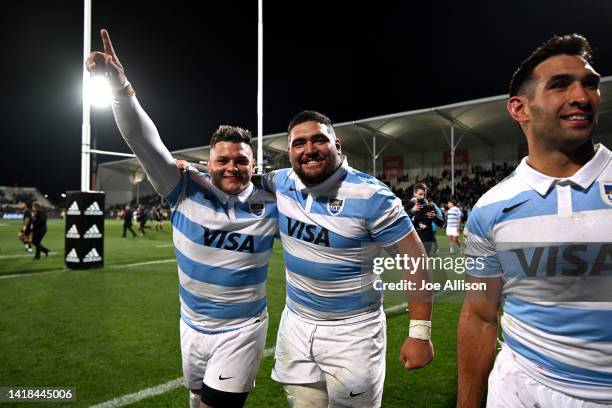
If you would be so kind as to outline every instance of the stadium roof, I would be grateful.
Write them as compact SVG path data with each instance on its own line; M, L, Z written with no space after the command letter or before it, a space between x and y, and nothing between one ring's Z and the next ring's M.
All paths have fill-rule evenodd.
M464 148L475 146L525 142L524 136L507 112L506 108L507 94L436 107L403 112L336 124L334 126L336 133L341 140L343 153L352 158L360 158L369 160L382 154L408 152L440 151L451 149L451 128L453 128L454 145ZM602 94L599 121L594 138L596 142L604 140L609 141L612 134L612 75L602 78L600 89ZM263 140L265 153L272 161L281 157L285 159L288 145L286 132L264 135ZM204 161L209 157L209 146L178 150L171 153L176 157L193 162ZM141 168L135 158L102 163L100 167L111 167L116 171L131 174Z

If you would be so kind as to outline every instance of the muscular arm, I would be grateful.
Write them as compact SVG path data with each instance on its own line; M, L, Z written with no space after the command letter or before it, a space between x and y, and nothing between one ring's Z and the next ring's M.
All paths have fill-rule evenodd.
M163 196L167 196L174 188L180 180L180 171L177 167L173 158L163 143L153 122L142 108L135 96L118 96L113 99L112 107L116 122L123 137L143 168L156 191Z
M433 346L430 340L424 340L408 337L405 341L400 353L400 360L407 369L412 369L424 367L433 359ZM430 290L419 290L412 290L405 292L408 298L409 310L409 315L411 320L420 320L431 321L432 315L433 296ZM395 244L385 248L390 255L394 256L398 254L401 256L406 255L410 258L422 258L426 252L415 230ZM430 282L432 280L430 272L426 267L420 267L413 271L404 270L404 279L414 283L416 288L421 288L423 281Z
M478 278L466 275L466 282L483 282L487 284L487 291L467 291L459 319L457 335L458 394L457 401L457 407L466 408L480 406L481 401L489 373L493 365L498 328L499 293L501 292L501 278Z

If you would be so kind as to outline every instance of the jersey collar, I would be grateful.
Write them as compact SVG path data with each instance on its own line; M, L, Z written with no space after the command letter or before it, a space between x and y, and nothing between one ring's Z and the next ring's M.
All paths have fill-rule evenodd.
M295 179L295 188L307 194L310 194L315 197L322 195L332 189L337 188L347 173L349 168L346 156L340 155L342 162L340 166L326 179L317 185L308 187L302 181L297 174L294 173Z
M249 185L244 190L237 194L230 195L218 188L211 182L211 191L217 198L220 201L224 204L226 204L231 200L236 200L242 203L246 202L250 196L253 191L254 187L252 182L249 182Z
M522 179L526 184L543 196L546 195L553 186L558 183L563 184L573 184L578 186L585 191L597 178L610 163L612 157L612 153L603 144L598 144L594 146L595 150L595 155L581 168L572 176L565 178L557 178L545 175L535 170L527 164L527 157L523 158L516 170L516 175Z

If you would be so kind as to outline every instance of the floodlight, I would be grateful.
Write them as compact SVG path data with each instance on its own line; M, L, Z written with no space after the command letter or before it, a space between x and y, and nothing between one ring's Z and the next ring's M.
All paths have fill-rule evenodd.
M100 75L93 75L90 79L89 85L90 91L90 97L91 105L99 108L103 108L109 106L111 102L111 90L109 82L104 76Z

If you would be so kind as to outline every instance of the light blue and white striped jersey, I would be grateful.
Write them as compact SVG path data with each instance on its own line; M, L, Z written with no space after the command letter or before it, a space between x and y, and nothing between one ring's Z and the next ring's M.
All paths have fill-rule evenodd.
M456 206L451 208L447 211L447 227L455 228L459 227L461 216L462 218L462 213L461 209Z
M474 207L467 224L466 256L483 257L485 268L468 270L469 275L481 277L501 277L503 283L504 311L501 321L505 343L515 352L517 362L527 374L549 387L578 398L611 403L612 397L612 245L612 154L606 147L597 144L595 156L572 177L557 179L544 175L529 167L524 159L512 174L484 195Z
M382 292L373 290L373 282L377 277L372 271L373 258L379 255L382 247L394 244L410 233L413 228L400 200L382 183L375 178L351 168L344 159L341 166L325 181L314 187L307 188L292 169L283 169L264 175L263 182L265 188L276 193L279 216L279 226L283 245L286 270L286 304L289 309L303 319L321 324L340 324L368 319L379 314L382 302Z
M266 314L266 283L268 264L272 251L274 238L278 231L278 214L274 195L256 187L252 184L240 194L233 196L226 194L211 183L210 174L188 171L167 198L173 208L172 214L173 238L178 266L180 299L182 320L196 330L208 333L230 331L250 324Z

